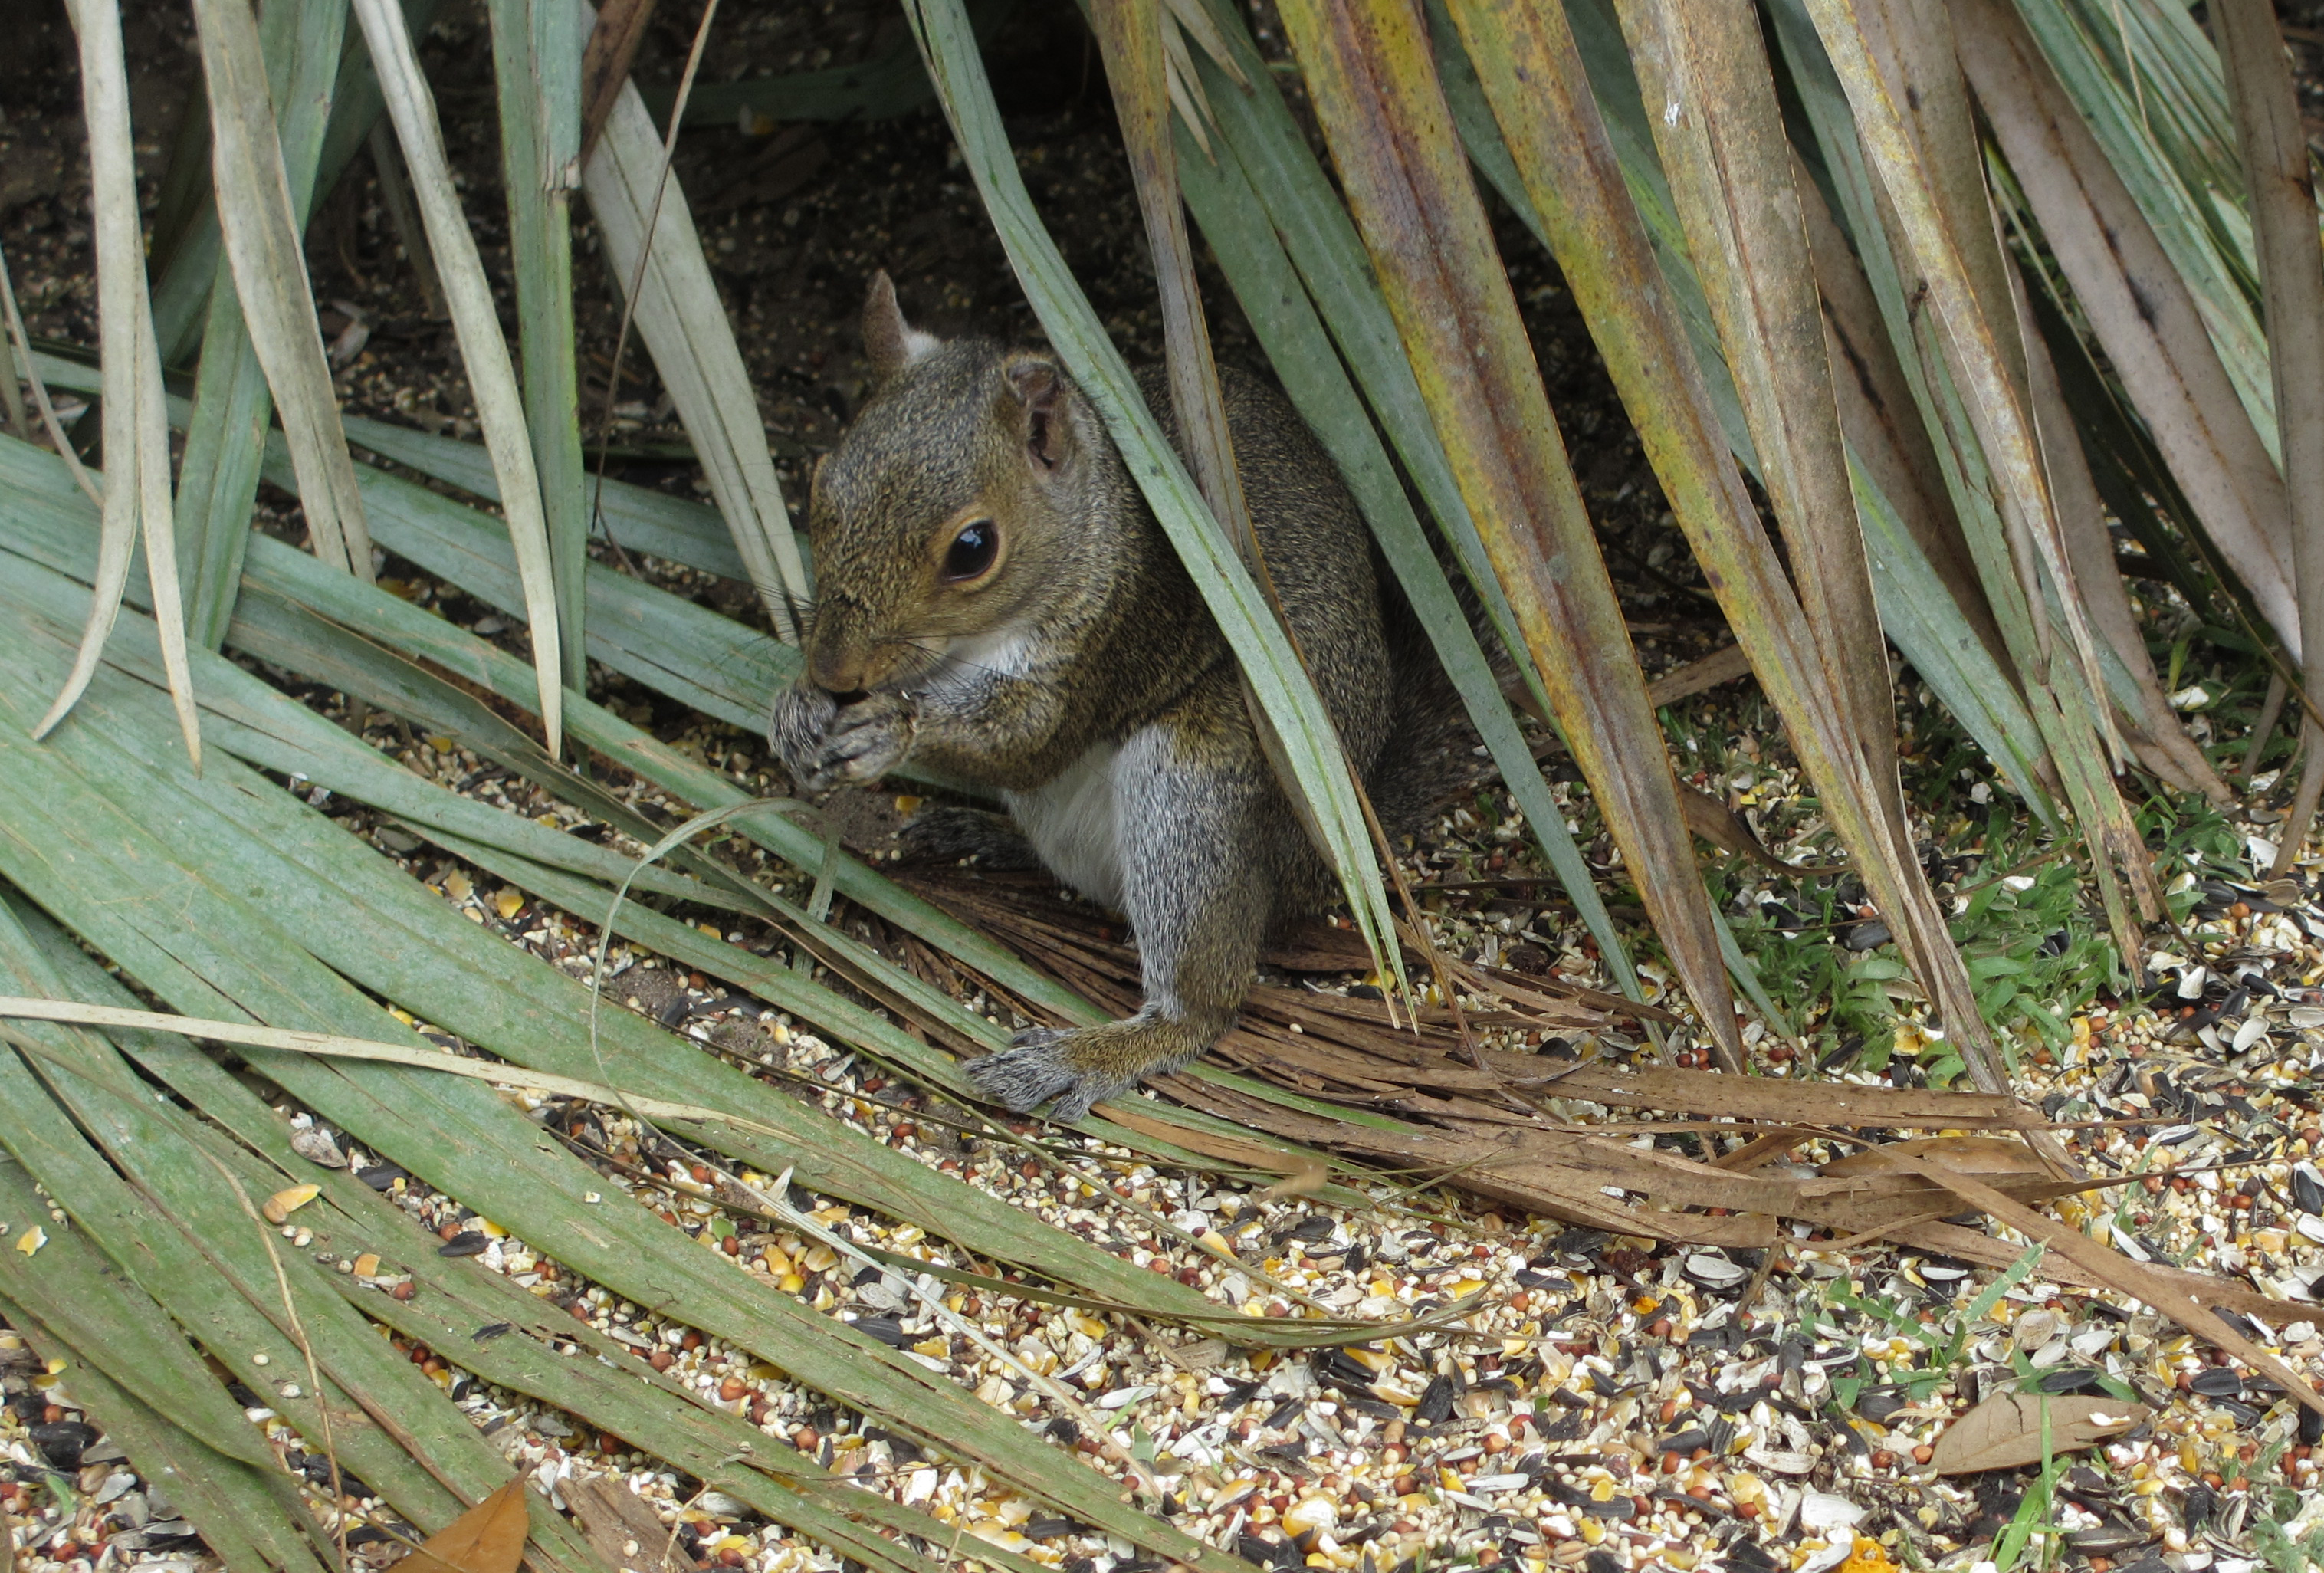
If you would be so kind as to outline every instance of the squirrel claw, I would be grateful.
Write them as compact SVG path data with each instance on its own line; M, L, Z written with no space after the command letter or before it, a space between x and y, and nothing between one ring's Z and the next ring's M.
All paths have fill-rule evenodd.
M1059 1124L1072 1124L1090 1113L1090 1106L1126 1090L1134 1079L1086 1071L1069 1059L1074 1033L1051 1027L1033 1027L1011 1039L1011 1048L968 1062L967 1072L979 1092L1012 1113L1029 1113L1054 1096L1058 1103L1047 1115Z
M1015 1113L1028 1113L1053 1096L1056 1100L1047 1117L1059 1124L1074 1124L1085 1117L1094 1104L1118 1096L1135 1085L1136 1077L1090 1070L1072 1063L1071 1050L1074 1032L1037 1027L1016 1034L1010 1049L969 1061L964 1069L981 1094Z
M1086 1116L1094 1106L1130 1093L1146 1076L1171 1071L1193 1059L1218 1033L1198 1036L1187 1024L1142 1013L1127 1020L1079 1029L1032 1028L1014 1035L1011 1049L968 1061L965 1069L981 1094L1016 1113L1028 1113L1047 1098L1056 1097L1047 1117L1057 1124L1074 1124Z

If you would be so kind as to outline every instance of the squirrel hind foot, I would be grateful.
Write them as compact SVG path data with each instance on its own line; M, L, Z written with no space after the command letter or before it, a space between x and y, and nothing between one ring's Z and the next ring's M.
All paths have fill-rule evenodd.
M1046 1099L1056 1098L1047 1118L1068 1125L1086 1117L1095 1105L1124 1096L1147 1077L1176 1070L1196 1058L1207 1045L1185 1023L1143 1012L1127 1020L1079 1029L1034 1028L1016 1034L1010 1049L968 1061L964 1069L981 1094L1016 1113L1028 1113Z
M947 805L924 810L898 830L897 842L907 861L914 863L953 862L972 857L988 870L1028 870L1042 866L1037 852L1006 817L983 810Z

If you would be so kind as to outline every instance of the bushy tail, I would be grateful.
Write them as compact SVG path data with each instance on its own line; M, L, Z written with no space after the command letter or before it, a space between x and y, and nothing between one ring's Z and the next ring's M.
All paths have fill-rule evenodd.
M1478 739L1457 689L1447 675L1418 619L1400 593L1388 597L1385 623L1397 700L1389 736L1364 783L1381 824L1392 839L1422 831L1444 803L1471 793L1495 773L1492 765L1474 753ZM1515 674L1501 671L1507 662L1463 576L1453 570L1448 576L1505 689Z

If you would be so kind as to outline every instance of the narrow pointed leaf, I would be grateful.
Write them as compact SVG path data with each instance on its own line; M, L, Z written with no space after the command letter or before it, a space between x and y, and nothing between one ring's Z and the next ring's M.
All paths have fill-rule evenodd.
M2324 785L2324 721L2314 708L2324 690L2324 249L2319 249L2317 198L2305 129L2273 7L2252 0L2220 0L2214 14L2249 190L2250 214L2260 275L2300 615L2302 676L2309 707L2302 728L2303 766L2301 784L2271 874L2279 877L2289 872L2303 846Z
M309 282L255 19L243 0L199 0L196 11L213 125L214 171L225 248L254 353L264 371L301 481L303 507L316 551L325 561L368 578L371 549ZM212 525L230 528L231 521L212 519Z
M585 599L581 580L589 529L579 419L579 393L576 365L569 183L579 155L579 81L583 14L570 0L493 0L489 10L517 299L524 401L556 584L563 685L576 691L586 687Z
M1427 38L1416 15L1387 1L1328 8L1302 0L1284 12L1325 134L1434 425L1553 708L1625 854L1680 977L1724 1055L1739 1059L1739 1035L1703 887L1695 870L1663 742L1505 274L1428 61Z
M189 640L213 650L221 643L238 585L272 407L265 375L249 336L230 269L213 266L195 394L196 415L188 423L177 500L177 530L188 578L187 615ZM291 207L293 236L302 231L312 195L314 173L346 36L346 0L299 0L298 4L269 6L258 25L269 95L276 109L275 132ZM199 221L215 238L218 223L206 155L199 187L205 204ZM277 326L295 339L305 323L296 318ZM207 144L208 117L189 116L201 125ZM354 566L368 575L368 551ZM323 495L322 511L329 514L330 496ZM167 273L156 298L167 291Z
M1998 0L1975 0L1964 9L1956 45L1980 106L2079 307L2210 540L2252 593L2264 615L2295 653L2301 649L2284 483L2237 394L2186 282L2164 250L2126 181L2068 98L2012 6Z
M636 327L685 425L721 513L780 638L797 643L791 605L806 600L809 588L767 446L756 401L681 190L668 174L664 145L633 84L624 83L584 173L585 190L617 283L630 301Z
M539 712L552 754L561 748L563 675L555 582L543 505L521 396L474 237L459 206L433 103L394 0L353 0L373 63L420 202L484 435L501 481L503 509L523 586L533 648Z
M72 0L95 206L100 345L106 380L102 412L105 449L114 471L106 489L98 588L75 661L34 735L46 736L69 713L94 674L115 616L138 532L142 525L150 574L166 594L156 612L178 716L189 756L199 767L198 722L186 673L185 631L176 569L167 421L146 282L119 11L112 0Z

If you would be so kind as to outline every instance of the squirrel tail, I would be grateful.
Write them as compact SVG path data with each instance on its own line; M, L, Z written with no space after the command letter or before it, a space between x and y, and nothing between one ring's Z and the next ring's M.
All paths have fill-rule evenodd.
M1443 803L1473 791L1480 781L1492 775L1492 767L1471 756L1475 736L1461 696L1441 663L1417 615L1386 575L1388 588L1383 610L1396 697L1389 738L1368 773L1365 786L1382 827L1392 839L1421 831ZM1476 630L1504 689L1515 683L1515 673L1463 574L1451 569L1447 575L1471 628Z

